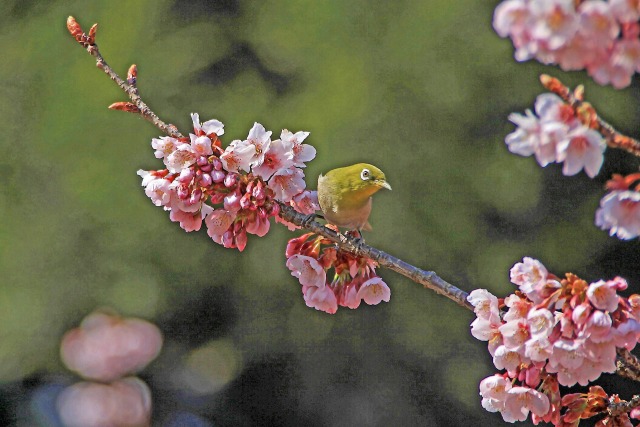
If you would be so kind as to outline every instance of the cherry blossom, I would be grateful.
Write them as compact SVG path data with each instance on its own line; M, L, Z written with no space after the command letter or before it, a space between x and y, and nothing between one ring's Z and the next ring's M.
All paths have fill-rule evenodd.
M301 143L309 136L309 132L298 131L295 134L285 129L282 132L280 137L283 142L292 144L293 154L294 154L293 158L294 166L299 167L306 167L305 163L314 159L316 155L316 149L311 145Z
M162 159L167 169L156 171L138 171L146 194L156 206L161 206L169 212L170 220L176 222L186 231L198 231L202 226L203 220L211 240L227 248L244 249L248 241L247 234L263 237L270 229L270 218L274 217L291 228L295 227L278 217L280 207L279 202L287 203L300 213L309 214L319 209L316 192L307 191L302 167L315 156L315 149L307 144L301 144L310 133L301 131L294 133L284 130L281 139L271 141L271 131L267 131L261 124L255 122L246 140L234 140L224 149L219 138L224 132L224 124L214 119L201 123L198 113L191 113L194 131L188 138L160 138L151 140L156 156Z
M545 64L559 64L565 71L585 69L594 80L601 85L610 84L619 89L628 86L634 73L640 71L640 42L637 29L640 12L638 2L627 0L589 0L585 1L561 0L506 0L497 6L494 13L493 26L499 36L510 38L514 46L516 60L521 61L535 59Z
M64 425L68 427L136 426L149 426L151 415L151 392L145 383L136 377L129 377L106 384L91 382L80 382L64 389L58 397L56 403L60 418Z
M73 329L65 334L62 340L61 349L62 360L69 369L88 379L103 381L110 381L130 373L136 372L144 367L157 356L162 345L162 336L156 326L143 320L134 318L124 318L100 312L96 312L86 317L78 328Z
M475 290L467 297L478 317L471 323L471 334L479 340L488 341L488 348L496 368L507 372L484 380L481 384L482 406L491 412L500 411L505 421L512 422L525 420L531 411L533 421L542 420L559 425L580 419L588 405L586 400L578 402L575 398L560 401L559 386L587 385L603 374L616 371L616 348L634 349L640 338L640 297L636 295L624 299L617 293L628 288L627 281L619 277L607 281L600 280L590 284L569 272L561 279L550 273L540 261L527 257L510 269L510 279L521 290L500 300L486 290ZM495 396L490 396L490 390L506 382L511 386ZM593 390L594 399L602 397L598 389ZM559 413L562 406L569 408L563 414ZM619 177L616 185L621 185Z
M286 265L290 269L293 276L298 278L301 285L311 287L317 287L319 288L324 287L326 280L326 273L325 271L315 258L297 254L288 258Z
M369 305L377 305L382 301L389 302L390 296L390 289L380 277L372 277L361 285L355 297L364 301Z
M611 236L616 235L619 239L628 240L640 236L640 192L628 190L626 191L613 191L607 194L600 202L600 207L596 212L595 224L604 230L608 229Z
M588 176L593 177L598 174L604 159L603 153L606 148L606 143L601 134L585 125L577 119L575 112L556 95L548 93L537 96L535 104L536 117L531 111L526 111L524 115L513 113L508 117L517 127L515 131L506 136L505 141L510 151L518 155L527 156L535 155L537 162L544 167L553 162L564 162L563 175L574 175L584 169Z
M291 270L291 274L299 279L307 306L333 314L339 306L355 309L359 307L362 301L370 305L376 305L383 301L388 302L390 298L390 290L388 286L375 272L377 262L365 257L357 257L349 253L338 250L332 242L322 236L316 236L312 233L308 233L289 241L285 254L287 258L287 267ZM327 271L331 269L335 271L332 281L328 281Z

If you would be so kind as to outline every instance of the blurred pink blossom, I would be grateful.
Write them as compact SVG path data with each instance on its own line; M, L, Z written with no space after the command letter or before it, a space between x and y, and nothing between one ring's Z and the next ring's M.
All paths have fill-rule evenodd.
M61 420L66 427L143 427L150 426L151 410L151 394L145 383L136 377L129 377L106 384L87 382L80 382L66 388L57 398L57 408Z
M64 335L61 345L61 354L62 360L67 367L84 378L108 382L142 369L150 363L159 353L162 346L162 337L158 327L144 320L133 318L124 318L100 312L94 312L85 318L79 327L71 330Z

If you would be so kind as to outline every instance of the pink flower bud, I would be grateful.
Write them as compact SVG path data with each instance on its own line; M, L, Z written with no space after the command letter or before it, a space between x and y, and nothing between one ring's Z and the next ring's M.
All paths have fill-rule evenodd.
M264 200L265 198L265 192L264 187L260 182L253 188L252 192L252 196L256 199L260 201Z
M238 181L238 174L234 173L229 173L224 179L224 185L228 188L230 188L236 185Z
M223 169L223 165L221 161L217 158L214 158L213 161L213 167L216 171L220 171Z
M180 183L186 184L190 182L193 178L194 177L194 173L193 169L189 168L188 168L181 170L180 174L177 179Z
M232 187L232 185L227 185L226 182L226 176L224 172L216 170L215 170L211 172L211 175L213 182L218 183L225 181L225 186L230 187Z
M209 164L208 160L206 156L199 156L197 159L197 165L201 167L202 167Z
M189 191L188 187L184 185L181 185L177 187L176 191L179 198L185 200L183 199L187 199L189 196Z
M248 209L251 205L251 194L249 193L247 193L243 195L239 202L242 209Z
M236 212L241 209L240 200L240 196L236 193L235 192L228 195L224 198L224 206L225 210L233 212Z
M191 194L190 198L189 199L189 203L194 204L199 203L202 196L202 191L198 188L196 188Z
M211 164L207 164L203 166L202 165L200 169L204 172L210 173L213 169L213 166Z
M200 185L202 185L204 187L208 187L212 185L213 181L211 175L207 173L203 173L200 177Z

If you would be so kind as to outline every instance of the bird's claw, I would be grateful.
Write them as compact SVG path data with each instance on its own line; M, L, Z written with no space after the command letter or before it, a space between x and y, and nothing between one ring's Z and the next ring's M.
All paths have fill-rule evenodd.
M318 215L314 213L310 213L312 214L305 215L303 219L302 218L302 223L303 227L307 228L318 216Z

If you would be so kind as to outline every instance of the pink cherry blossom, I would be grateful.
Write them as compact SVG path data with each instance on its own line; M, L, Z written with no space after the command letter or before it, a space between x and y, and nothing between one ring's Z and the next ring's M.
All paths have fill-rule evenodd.
M640 18L640 3L635 0L609 0L610 7L612 12L620 22L626 23L630 23L637 22Z
M532 289L547 280L548 272L545 266L538 260L528 257L524 257L522 262L515 264L510 271L510 278L512 283L520 287L522 292L526 294L532 292Z
M251 164L256 154L256 149L254 145L250 144L245 141L236 140L231 142L220 157L222 163L225 170L229 172L236 172L243 171L247 172L251 169Z
M304 173L299 168L291 167L291 168L278 170L270 179L268 185L274 191L276 199L285 202L289 202L293 197L301 192L305 189L306 185L304 181Z
M169 205L171 201L171 197L174 193L171 188L171 182L164 178L158 178L150 181L146 184L145 190L145 194L150 198L154 205L159 206L165 206ZM138 175L140 175L145 172L146 171L138 171Z
M182 169L187 168L192 165L196 162L196 155L193 151L190 144L182 143L177 146L175 151L174 151L164 158L164 162L168 170L172 173L180 173Z
M123 318L100 312L96 312L86 317L78 328L73 329L64 335L61 345L61 356L64 364L71 370L88 379L103 381L111 381L127 374L139 371L154 359L158 354L162 345L162 336L156 326L143 320L134 318Z
M534 59L546 64L558 64L565 70L573 70L586 69L588 73L599 84L611 84L618 89L629 85L634 72L640 71L640 41L636 30L630 28L637 24L639 12L638 2L634 0L589 0L577 2L570 0L508 0L499 4L494 12L493 25L499 36L511 38L515 49L514 57L519 61Z
M64 426L71 427L136 426L149 426L151 415L151 392L145 383L136 377L129 377L106 384L87 382L80 382L64 389L58 397L56 403L59 415Z
M294 155L292 142L285 142L279 139L277 140L271 141L267 151L264 153L262 163L252 168L252 172L266 181L275 173L279 170L283 169L287 169L294 166L293 155Z
M222 236L230 227L233 223L236 217L236 213L223 209L216 209L208 215L205 219L205 223L207 227L207 232L210 237L218 236Z
M547 414L550 408L550 404L547 396L531 388L517 386L509 389L504 404L504 408L501 412L503 419L507 422L523 421L527 419L529 412L541 417Z
M270 139L272 132L265 129L264 126L256 122L249 132L246 143L254 147L254 153L251 162L252 166L258 166L262 164L265 154L269 149L272 140Z
M170 211L170 220L174 222L178 222L181 228L187 232L197 231L200 230L202 224L203 216L202 211L190 212L181 210L173 207Z
M538 337L527 340L525 344L525 348L524 355L528 358L535 362L543 362L547 360L550 356L553 350L552 344L550 342L546 337Z
M285 129L281 133L281 140L286 143L291 143L294 155L293 158L294 166L299 167L306 167L305 163L314 159L316 155L316 149L311 145L301 143L309 136L309 132L300 131L295 133L295 134Z
M537 339L546 338L550 335L555 324L555 320L553 314L548 309L542 308L540 309L534 308L528 312L527 319L530 334L532 338Z
M151 143L152 147L156 150L154 154L156 158L160 159L165 157L172 153L176 148L179 143L177 139L167 136L163 136L159 138L153 138Z
M468 295L467 299L474 307L474 312L479 319L489 320L495 318L499 319L499 306L497 297L495 296L485 289L475 289Z
M588 338L591 341L597 343L610 341L614 339L614 335L611 331L612 323L612 319L608 313L598 310L594 310L589 318L581 335Z
M579 23L576 15L573 0L545 0L541 1L533 1L528 3L529 8L531 15L531 20L529 26L532 38L549 49L553 50L561 47L573 38L578 28Z
M295 210L301 213L306 214L310 214L320 210L320 206L318 200L318 196L317 191L305 190L296 195L292 198L291 203Z
M322 288L314 286L303 286L302 290L305 302L308 307L313 308L317 310L326 312L333 315L337 310L338 306L336 297L333 291L327 286L322 287Z
M493 355L493 360L494 366L498 369L506 369L510 376L515 375L517 369L522 362L521 354L516 350L509 349L504 345L499 345L496 349Z
M568 176L577 174L580 170L584 169L587 175L592 178L598 174L604 160L603 154L606 148L606 142L600 133L583 125L571 131L564 140L560 141L556 146L557 158L559 162L564 162L563 174Z
M389 302L390 298L390 290L386 283L379 277L374 277L362 283L357 293L357 298L362 300L369 305L377 305L382 301Z
M479 387L482 398L482 406L490 412L494 412L501 411L504 407L504 403L507 397L507 393L512 387L511 382L501 375L497 374L486 378L481 381Z
M632 239L640 235L640 192L636 191L616 191L609 192L600 202L600 207L596 212L595 224L604 230L609 229L610 235L615 235L619 238L625 240Z
M618 306L619 297L618 296L615 288L611 283L602 280L590 284L587 290L587 296L589 300L596 308L607 311L612 312L616 310Z
M323 288L325 286L326 278L326 272L318 262L317 260L311 257L296 254L288 259L286 265L291 271L292 276L297 277L301 285L309 287Z
M224 133L224 125L219 121L215 119L209 120L201 124L198 113L191 113L194 130L198 136L203 135L211 136L213 133L217 136L222 136Z
M499 330L502 335L504 344L507 349L514 351L520 351L530 337L528 325L525 321L519 320L515 320L504 323L499 329Z
M191 142L191 148L194 153L199 156L207 156L213 154L212 143L210 139L206 136L197 136L193 134L189 134Z

